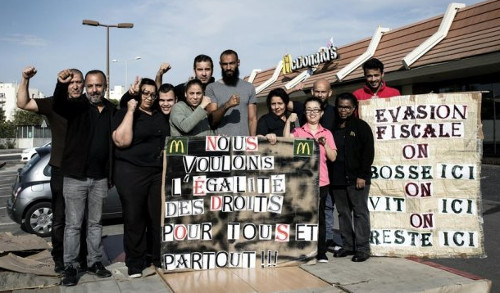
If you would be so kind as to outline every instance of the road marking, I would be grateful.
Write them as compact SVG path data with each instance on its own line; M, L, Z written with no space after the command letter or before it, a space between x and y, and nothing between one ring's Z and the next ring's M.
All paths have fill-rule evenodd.
M20 156L23 154L21 153L11 153L7 154L0 154L0 157L5 157L16 156Z
M14 223L14 225L17 223L13 222L9 222L11 223L0 223L0 227L1 226L13 225Z

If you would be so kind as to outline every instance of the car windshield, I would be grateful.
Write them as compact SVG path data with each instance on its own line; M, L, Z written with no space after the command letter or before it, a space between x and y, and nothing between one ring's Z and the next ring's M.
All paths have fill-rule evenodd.
M37 153L32 157L20 171L20 175L22 176L28 172L29 172L29 170L35 166L37 162L41 159L40 155Z

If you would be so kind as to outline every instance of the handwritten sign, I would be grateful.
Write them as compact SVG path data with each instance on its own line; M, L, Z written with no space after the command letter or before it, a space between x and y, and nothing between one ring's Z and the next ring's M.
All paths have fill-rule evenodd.
M482 138L480 115L481 93L450 93L406 96L383 99L373 99L360 102L360 117L370 125L374 134L375 144L375 160L372 167L372 183L368 205L371 212L371 242L372 255L444 257L465 257L484 256L484 252L480 189L480 177Z

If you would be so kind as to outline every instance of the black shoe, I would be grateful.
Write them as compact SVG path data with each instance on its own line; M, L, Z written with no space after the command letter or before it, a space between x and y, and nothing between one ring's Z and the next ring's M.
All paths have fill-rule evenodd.
M317 258L317 262L320 263L328 263L328 258L325 253L318 253L317 257L315 258Z
M142 277L142 270L141 268L129 267L128 270L128 274L130 278L138 278Z
M86 273L88 271L88 267L86 263L85 262L81 262L83 263L80 263L80 265L78 269L78 273Z
M92 265L92 266L88 268L88 272L91 274L93 274L101 278L105 278L113 276L112 275L112 273L103 266L101 262L97 262Z
M337 258L341 257L345 257L349 255L354 255L354 252L349 250L342 249L338 250L338 251L334 253L334 257L338 257Z
M63 276L61 283L61 285L66 286L75 286L77 283L78 282L77 277L77 270L70 265L65 268Z
M54 271L59 274L62 274L64 271L65 270L64 263L62 260L55 260L54 263L55 264L54 267Z
M352 258L352 261L355 262L363 262L370 258L370 255L368 253L364 252L362 252L358 251Z

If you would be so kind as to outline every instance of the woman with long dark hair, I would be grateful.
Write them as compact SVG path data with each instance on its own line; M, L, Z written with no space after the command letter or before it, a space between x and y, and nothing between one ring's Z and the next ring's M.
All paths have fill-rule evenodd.
M287 111L287 106L289 102L289 97L285 90L281 88L277 88L270 91L267 97L266 101L268 112L260 117L257 124L257 136L264 136L272 143L276 141L276 137L282 137L284 128L288 117L290 116L290 112Z

